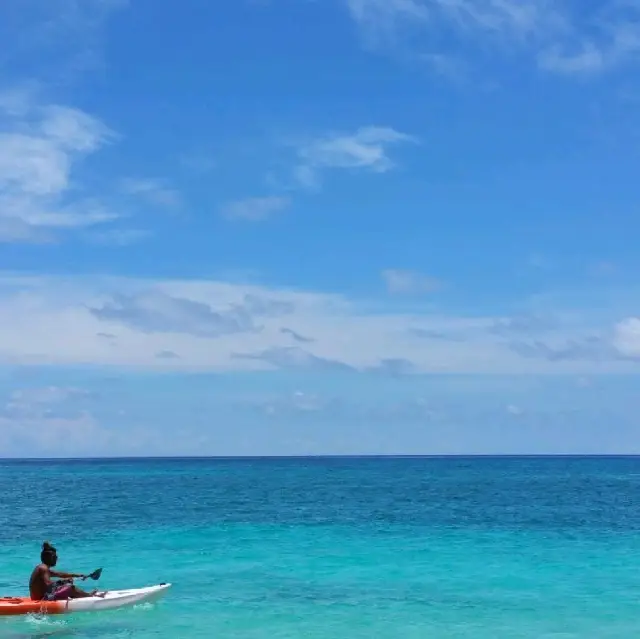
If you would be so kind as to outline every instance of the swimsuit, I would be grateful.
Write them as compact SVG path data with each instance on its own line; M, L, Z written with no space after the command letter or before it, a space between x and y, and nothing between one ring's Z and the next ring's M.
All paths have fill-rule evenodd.
M53 601L65 599L68 599L73 588L72 584L64 582L53 582L48 588L42 600L49 601Z

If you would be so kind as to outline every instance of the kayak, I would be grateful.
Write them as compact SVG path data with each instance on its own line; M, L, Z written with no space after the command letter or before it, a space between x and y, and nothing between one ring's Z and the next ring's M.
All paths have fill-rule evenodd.
M95 612L131 606L141 603L155 601L162 597L172 585L164 583L157 585L136 589L99 591L100 596L52 601L41 601L20 597L0 597L0 616L13 616L31 614L67 614L85 612Z

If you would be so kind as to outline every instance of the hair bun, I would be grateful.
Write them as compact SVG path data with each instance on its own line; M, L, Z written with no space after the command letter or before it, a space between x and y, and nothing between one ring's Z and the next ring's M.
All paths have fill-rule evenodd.
M47 551L53 550L53 548L49 542L47 541L46 540L43 544L43 550Z

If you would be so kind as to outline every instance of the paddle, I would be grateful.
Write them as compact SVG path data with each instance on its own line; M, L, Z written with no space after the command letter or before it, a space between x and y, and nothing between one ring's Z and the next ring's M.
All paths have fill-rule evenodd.
M87 575L81 577L79 578L83 581L87 579L97 580L100 579L102 572L103 568L100 568ZM73 579L63 579L59 583L65 582L63 583L73 583Z
M82 580L89 579L96 580L100 579L102 572L102 568L96 570L90 574L82 577Z

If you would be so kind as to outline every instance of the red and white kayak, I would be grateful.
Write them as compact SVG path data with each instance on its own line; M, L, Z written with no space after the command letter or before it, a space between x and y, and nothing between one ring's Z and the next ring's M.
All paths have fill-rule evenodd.
M116 609L135 605L141 603L156 601L164 595L172 584L162 584L136 589L99 591L100 596L54 601L39 601L28 598L14 597L8 597L0 598L0 616L14 616L30 614L68 614L86 612L95 612Z

